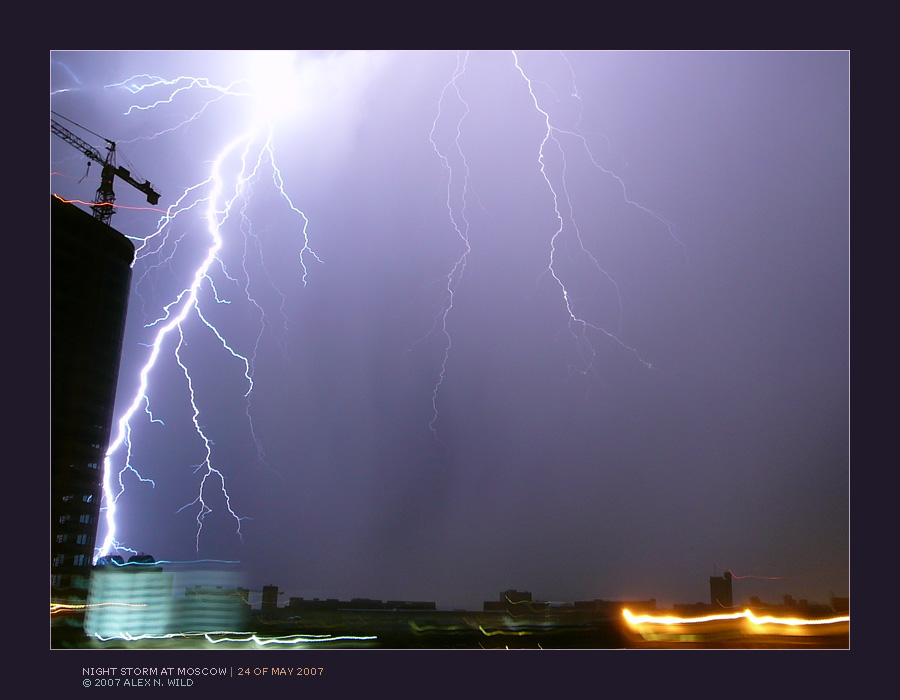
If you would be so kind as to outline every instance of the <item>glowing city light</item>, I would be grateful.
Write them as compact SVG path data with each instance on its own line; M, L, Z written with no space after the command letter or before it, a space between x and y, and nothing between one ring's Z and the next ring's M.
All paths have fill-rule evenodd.
M812 619L793 617L779 617L767 615L756 615L749 609L732 613L723 613L692 617L684 617L673 615L632 614L628 609L623 609L622 614L625 620L632 626L638 626L644 624L679 625L688 625L723 621L746 620L755 625L764 625L771 624L789 626L818 626L849 622L849 615L843 615L820 619L816 618Z

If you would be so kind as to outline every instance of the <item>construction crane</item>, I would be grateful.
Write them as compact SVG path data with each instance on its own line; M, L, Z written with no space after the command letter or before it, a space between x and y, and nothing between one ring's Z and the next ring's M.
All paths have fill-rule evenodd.
M155 190L149 182L136 180L127 169L116 165L116 142L101 137L106 143L107 152L105 156L96 148L51 117L51 132L79 150L90 159L102 165L101 180L92 207L94 218L108 225L114 212L115 194L113 188L113 177L118 177L142 192L147 196L147 202L155 206L159 201L160 193Z

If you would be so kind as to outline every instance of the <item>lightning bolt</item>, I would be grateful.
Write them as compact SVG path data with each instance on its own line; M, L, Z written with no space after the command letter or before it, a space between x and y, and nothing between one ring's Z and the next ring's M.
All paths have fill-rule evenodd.
M131 398L121 412L103 465L105 535L95 554L97 559L115 549L134 552L117 539L116 508L129 479L155 488L156 481L144 475L133 442L138 421L163 425L153 378L163 360L178 366L200 458L192 466L197 489L177 513L192 512L196 522L195 548L199 551L204 526L213 510L212 496L220 497L239 541L246 516L241 515L228 487L229 474L217 451L214 432L203 419L208 408L196 387L196 364L185 350L196 336L211 339L244 387L243 396L247 430L255 446L257 463L268 468L262 441L256 432L251 404L256 364L265 332L280 325L280 336L286 336L285 296L268 274L261 239L251 215L251 205L260 190L268 187L296 219L297 279L306 286L313 263L323 263L310 246L307 215L293 202L277 162L275 144L276 123L294 107L301 91L291 76L271 64L252 77L219 84L207 77L190 75L167 77L143 73L105 87L126 94L131 103L122 114L133 120L153 111L180 112L165 128L137 137L133 141L159 139L182 130L195 129L208 114L237 100L248 106L246 127L219 146L200 180L182 187L148 236L131 237L136 246L134 289L141 300L149 341ZM663 225L682 250L670 221L630 199L621 178L600 164L580 130L560 126L545 95L550 86L531 77L517 51L509 54L508 77L531 101L524 117L539 124L533 140L535 174L539 173L555 223L547 228L547 262L537 281L548 279L559 299L561 321L559 335L574 347L575 357L568 365L570 372L586 375L595 371L599 340L609 340L650 370L654 365L622 337L623 301L619 286L592 252L581 232L575 198L569 193L569 164L575 157L586 158L598 174L620 189L622 200ZM446 448L438 433L440 393L449 372L453 342L451 324L455 301L473 250L469 213L474 190L463 140L471 105L465 88L471 61L469 52L457 52L454 66L442 86L427 139L442 170L445 214L459 250L441 280L441 298L427 337L439 337L440 361L430 396L429 431ZM217 318L238 301L256 315L256 332L242 339L231 338ZM619 311L611 327L586 309L599 288L608 289ZM280 302L275 313L261 301L250 273L261 268ZM179 291L154 312L147 303L167 275L178 280ZM565 53L557 54L572 76L564 89L582 107L574 70ZM579 292L574 278L579 266L587 266L593 278L590 293ZM185 271L185 260L202 243L201 259Z
M438 437L436 426L438 415L437 396L446 374L452 343L452 339L448 330L448 317L453 307L454 294L464 274L471 247L469 243L469 223L466 217L467 196L469 183L469 168L459 141L463 122L468 114L469 108L460 91L459 82L465 71L469 53L458 53L455 69L452 76L442 89L438 103L438 112L432 124L429 140L446 173L446 206L450 222L455 233L462 243L462 251L445 278L445 295L440 309L434 320L431 333L438 331L443 339L443 354L438 378L431 393L432 416L428 426L437 441L447 447ZM452 145L452 154L445 153L435 140L435 133L442 118L445 99L449 92L464 110L456 122ZM462 178L455 176L454 161L462 168Z
M568 371L584 375L594 372L598 349L593 336L605 337L627 352L648 369L654 369L654 365L642 356L639 350L621 339L621 320L623 305L619 286L586 245L578 225L574 206L567 185L567 147L563 141L575 143L586 155L593 167L616 184L625 203L652 217L665 226L673 241L685 251L684 244L676 237L674 224L654 211L631 200L620 177L600 164L592 152L584 135L575 130L557 126L536 92L535 83L523 67L517 52L512 50L511 55L515 73L524 83L535 111L541 118L543 132L536 148L536 163L551 200L557 228L550 233L548 261L544 274L549 274L560 294L567 319L563 329L571 338L579 361L568 364ZM446 378L452 343L447 320L453 308L454 296L465 272L468 258L472 250L469 237L470 227L466 214L470 192L470 171L460 141L463 124L469 113L469 106L460 87L469 59L469 52L459 52L452 75L441 91L437 111L428 137L446 175L446 206L449 220L453 230L462 243L462 251L446 275L442 304L428 335L438 334L443 338L441 363L431 395L431 416L429 428L438 442L447 447L437 435L438 394ZM612 330L581 311L561 257L568 250L569 268L579 265L581 258L612 289L618 309L617 328ZM456 119L452 137L443 149L437 143L435 133L444 116L445 102L454 99L462 113ZM583 110L574 70L567 56L559 52L571 75L571 96Z
M614 286L620 313L622 304L618 285L602 267L585 245L575 217L575 212L566 182L567 167L566 152L559 138L564 135L573 136L581 143L588 154L592 163L605 174L613 177L623 187L623 196L628 204L636 206L666 224L674 237L672 224L652 211L630 201L624 191L624 184L620 178L599 165L591 152L584 137L574 131L561 129L554 125L549 114L542 106L535 92L534 82L521 66L518 54L514 50L512 54L516 69L526 84L535 109L541 115L544 125L544 133L538 149L538 160L541 174L552 197L553 207L558 226L550 239L550 250L547 270L559 287L568 317L567 328L579 350L582 360L582 366L570 365L570 369L586 374L593 371L597 351L588 334L588 328L605 336L629 352L648 369L654 368L650 362L642 358L637 349L625 343L614 333L603 326L589 320L582 314L576 311L573 296L558 269L561 239L566 235L575 240L576 252L587 258L592 266ZM555 186L548 171L548 150L551 146L558 150L561 163L554 178L558 182ZM572 94L581 102L576 88Z
M248 261L253 248L264 268L265 262L247 210L256 187L267 174L279 197L297 217L299 274L304 287L308 282L309 262L322 262L310 246L308 234L309 220L288 195L275 155L274 139L275 105L247 79L222 86L202 77L180 76L172 80L143 73L106 88L123 89L146 99L127 108L126 116L173 104L188 93L212 93L199 108L175 125L142 138L153 139L196 122L215 103L228 97L254 100L256 109L248 127L226 143L211 161L207 178L186 188L159 220L155 231L145 237L136 239L135 265L142 263L145 267L135 282L136 291L153 283L153 276L172 266L184 237L196 238L195 230L187 229L180 235L174 235L174 225L192 214L200 215L206 240L203 258L190 272L187 284L163 307L159 316L144 326L154 333L131 400L118 419L116 432L104 460L103 487L106 533L94 559L107 555L112 549L133 551L117 540L116 515L118 502L125 490L124 476L131 473L141 482L156 486L154 481L141 475L134 463L132 439L134 421L144 412L152 423L163 423L151 413L151 377L162 355L168 354L181 369L187 391L193 428L200 445L202 458L193 468L198 477L196 497L176 511L194 512L196 523L196 548L199 552L204 522L212 511L210 492L220 493L237 537L243 542L241 527L247 517L239 515L232 503L224 470L216 464L214 441L201 419L203 405L195 389L191 366L183 353L190 324L213 335L224 353L236 362L247 388L244 396L249 432L256 446L258 462L265 465L262 443L255 432L250 407L255 362L268 319L261 303L251 294ZM249 351L240 352L203 310L209 305L231 304L218 293L216 278L224 285L235 287L259 314L259 329ZM221 254L225 245L242 250L241 270L233 274L228 270ZM283 293L276 289L282 300L282 326L286 327Z

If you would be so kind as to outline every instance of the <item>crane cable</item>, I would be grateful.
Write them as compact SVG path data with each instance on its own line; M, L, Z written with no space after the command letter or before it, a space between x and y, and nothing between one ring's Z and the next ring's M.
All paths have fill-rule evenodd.
M74 121L64 116L53 110L51 110L51 114L54 114L62 119L63 119L91 134L107 142L111 142L109 140L93 131Z
M65 120L91 134L111 144L114 142L89 129L69 118L64 116L53 110L50 109L51 113ZM141 179L145 179L137 170L124 154L118 152L118 156L128 165L131 172ZM88 169L79 182L83 181L89 171L91 163L88 160Z

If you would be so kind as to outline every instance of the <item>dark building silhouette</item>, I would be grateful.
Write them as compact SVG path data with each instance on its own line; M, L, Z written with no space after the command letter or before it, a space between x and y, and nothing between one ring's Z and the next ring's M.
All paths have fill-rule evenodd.
M287 606L281 610L288 615L296 615L302 612L321 611L424 611L436 611L436 603L431 601L398 601L394 600L384 601L365 598L353 598L347 602L331 598L323 600L316 598L307 601L301 597L291 597Z
M730 608L733 606L732 585L732 575L730 571L726 571L724 575L720 577L716 576L710 577L710 603L715 608Z
M841 614L845 614L849 613L849 597L834 597L832 594L831 601L831 607L834 612Z
M277 586L273 585L265 585L262 590L261 615L266 618L275 618L278 614L278 601L279 591Z
M86 600L100 512L103 461L110 439L119 366L124 335L126 312L135 247L126 237L71 204L51 196L51 470L51 594L55 600Z

